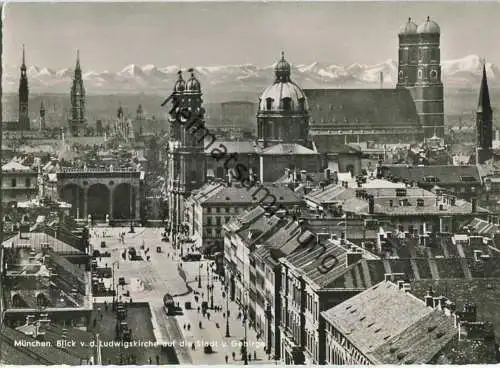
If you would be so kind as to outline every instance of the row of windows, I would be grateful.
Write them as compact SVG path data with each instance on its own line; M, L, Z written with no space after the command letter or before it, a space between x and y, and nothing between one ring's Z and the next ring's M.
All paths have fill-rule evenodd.
M243 212L243 208L237 207L206 207L204 212L210 214L219 214L223 213L234 214L238 214Z
M10 187L14 187L12 188L18 187L18 185L19 181L15 178L12 178L10 181ZM32 186L32 182L31 178L26 178L24 181L24 187L28 187L28 188ZM8 181L5 181L5 183L8 183Z
M222 224L222 217L214 217L208 216L207 219L206 225L209 226L215 225L217 226L221 226ZM224 224L226 224L231 221L231 217L229 216L225 216L224 219ZM215 224L213 220L213 219L215 218Z

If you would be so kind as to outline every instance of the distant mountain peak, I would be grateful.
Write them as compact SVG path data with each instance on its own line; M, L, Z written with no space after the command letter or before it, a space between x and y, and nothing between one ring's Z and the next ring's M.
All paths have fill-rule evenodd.
M397 74L397 60L388 59L378 64L365 64L355 63L343 66L334 63L316 62L305 64L292 64L292 79L299 85L305 88L345 87L351 85L358 87L376 87L380 81L380 73L384 73L384 87L395 86ZM177 65L158 67L152 64L142 65L130 64L117 72L84 70L85 87L90 93L109 92L146 92L165 91L171 89L177 78L177 73L181 68ZM195 70L204 86L209 90L239 88L243 90L261 90L274 81L273 65L259 67L253 64L247 64L196 66ZM482 57L472 54L458 59L442 61L443 78L445 85L474 85L479 83L481 75ZM42 92L67 92L73 76L73 69L54 70L31 65L28 69L31 90ZM7 92L16 90L19 76L19 68L8 66L5 71L4 77ZM500 69L486 60L486 68L491 85L500 82ZM186 67L181 69L186 73Z

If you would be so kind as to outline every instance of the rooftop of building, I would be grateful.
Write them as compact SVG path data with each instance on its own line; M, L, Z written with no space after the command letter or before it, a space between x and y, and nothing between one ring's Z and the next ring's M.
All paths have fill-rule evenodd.
M39 295L42 295L46 308L91 308L88 289L88 279L85 269L81 268L49 249L37 250L30 248L5 248L4 260L6 271L6 276L4 280L3 297L6 308L39 309Z
M375 127L386 127L402 126L420 129L415 103L409 91L405 89L304 89L309 102L309 110L311 129L318 127L327 127L333 130L337 127L350 126L353 130L356 126Z
M278 144L272 145L264 149L259 153L262 155L317 155L318 153L317 151L296 143L280 143Z
M268 185L262 185L258 184L248 188L237 184L230 186L223 185L220 189L214 189L205 194L204 199L199 199L200 203L205 206L218 204L227 205L257 204L263 201L266 202L262 204L273 205L272 201L275 200L276 204L281 203L287 203L298 204L302 203L302 198L287 187Z
M480 183L480 176L477 166L457 166L451 165L421 166L399 165L383 165L382 170L384 177L390 177L399 178L401 181L405 179L411 182L416 182L420 184L426 184L430 185L438 183L438 185L468 184L471 185Z
M425 302L419 299L410 293L400 289L399 286L389 281L383 281L323 313L324 317L336 328L358 349L374 363L382 364L387 363L411 364L427 363L454 338L457 332L454 326L454 320L443 312L427 307ZM386 344L397 346L397 350L391 350L392 355L388 356L385 351ZM410 334L414 339L407 339Z
M55 252L63 254L70 254L83 253L71 245L50 235L48 231L42 232L19 232L6 237L7 239L3 241L2 245L5 249L12 248L28 248L40 250L45 247L49 247Z
M345 144L338 144L338 137L331 135L314 135L312 138L318 152L325 154L335 155L333 154L342 155L359 155L362 153L360 149L351 145Z

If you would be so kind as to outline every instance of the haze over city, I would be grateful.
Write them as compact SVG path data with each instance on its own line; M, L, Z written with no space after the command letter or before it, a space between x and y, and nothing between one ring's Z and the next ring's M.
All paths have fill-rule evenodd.
M9 3L6 8L4 26L4 66L19 65L22 44L26 44L28 64L55 69L74 67L76 49L80 49L84 70L117 71L129 64L179 65L186 68L193 65L221 65L250 63L260 66L270 65L278 58L281 51L285 49L289 60L296 64L316 61L343 65L352 63L373 64L389 59L397 60L397 32L409 16L420 24L428 16L438 21L442 29L441 44L443 60L461 58L472 53L487 58L489 62L500 64L500 50L495 46L498 33L493 30L500 5L492 2L478 4L451 2L428 3L384 2L236 3L227 3L39 3ZM36 32L32 26L35 20L37 24Z

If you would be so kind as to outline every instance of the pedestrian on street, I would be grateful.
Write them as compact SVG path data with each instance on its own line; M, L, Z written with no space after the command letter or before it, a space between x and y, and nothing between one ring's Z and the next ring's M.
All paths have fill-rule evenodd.
M159 365L160 363L160 359L159 355L156 355L156 364Z
M254 360L257 360L257 354L255 350L254 353Z
M225 312L223 312L223 318L225 318Z
M200 312L200 308L198 305L197 309L198 315Z
M199 321L199 326L200 330L202 327L202 323L203 322Z
M184 324L183 327L184 331L186 328L186 324Z
M210 319L210 313L207 313L207 317L209 321Z
M226 353L225 358L226 365L228 362L228 356Z
M191 327L189 323L187 326L188 331L190 331L190 327Z
M149 364L150 365L152 365L152 358L150 357L148 358Z
M233 360L236 360L236 354L233 350L232 355Z
M191 346L192 350L195 350L195 343L193 342Z
M251 361L251 353L248 353L248 361Z

